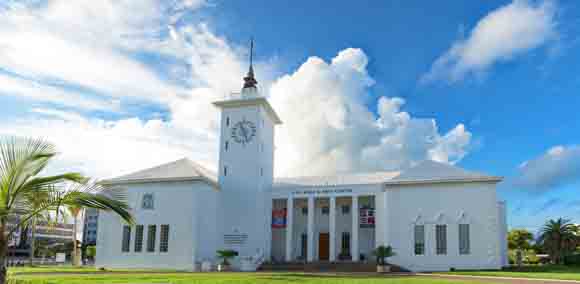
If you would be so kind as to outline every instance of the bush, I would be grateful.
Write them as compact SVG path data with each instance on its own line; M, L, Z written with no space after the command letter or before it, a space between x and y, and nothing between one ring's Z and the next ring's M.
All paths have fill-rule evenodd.
M564 264L567 265L580 265L580 254L572 254L564 257Z

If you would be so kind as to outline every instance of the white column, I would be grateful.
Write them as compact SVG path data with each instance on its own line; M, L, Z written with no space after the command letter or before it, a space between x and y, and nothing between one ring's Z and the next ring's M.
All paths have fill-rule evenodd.
M329 202L330 204L329 211L329 261L332 262L336 261L336 197L332 196L331 195Z
M314 218L315 210L314 206L315 204L315 200L313 196L309 196L311 197L308 197L307 228L307 262L312 262L314 259Z
M286 262L290 262L293 260L292 255L293 250L292 246L293 242L293 210L294 208L293 199L291 195L287 200L287 208L286 231L286 235L285 258Z
M352 223L351 244L351 253L352 261L359 261L359 214L358 195L357 197L356 195L352 197L352 206L351 210L352 218Z

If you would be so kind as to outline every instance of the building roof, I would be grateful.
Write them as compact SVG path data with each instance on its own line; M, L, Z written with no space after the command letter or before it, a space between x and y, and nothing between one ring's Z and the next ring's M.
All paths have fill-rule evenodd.
M196 180L203 181L217 188L218 187L217 176L215 173L192 161L186 158L184 158L179 160L167 163L125 175L103 181L102 183L106 185L141 183L172 181L189 181Z
M499 182L503 178L466 170L444 163L426 160L415 166L403 171L388 171L364 173L352 173L329 176L316 176L296 177L276 178L272 187L279 188L325 186L332 186L374 184L399 185L412 184L463 182ZM218 189L218 181L215 173L188 159L184 158L179 160L111 179L102 182L107 185L173 181L190 181L194 180L203 181Z
M498 182L502 180L502 177L492 176L473 171L469 171L446 163L443 163L430 160L426 160L402 172L398 175L385 183L392 184L405 184L428 183L453 182L472 182L481 181Z
M467 182L499 182L503 178L465 170L449 164L426 160L404 171L390 171L366 173L342 174L331 176L294 177L288 178L277 178L274 182L274 187L284 188L286 187L331 186L368 184L388 184L392 185L432 183Z

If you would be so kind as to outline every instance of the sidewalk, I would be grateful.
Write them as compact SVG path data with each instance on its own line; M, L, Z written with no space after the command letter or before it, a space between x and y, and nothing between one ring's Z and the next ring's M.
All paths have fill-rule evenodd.
M442 274L430 273L417 273L416 276L432 278L446 279L453 280L479 281L489 283L496 283L519 284L537 284L539 283L548 284L580 283L580 281L572 280L541 279L524 278L508 277L484 276L455 275Z

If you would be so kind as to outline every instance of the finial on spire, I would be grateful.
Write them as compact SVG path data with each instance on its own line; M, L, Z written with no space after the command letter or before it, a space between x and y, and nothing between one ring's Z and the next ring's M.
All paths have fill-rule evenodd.
M250 53L249 62L250 62L249 66L249 70L247 74L244 78L244 82L243 89L248 88L256 88L257 81L254 77L253 64L253 38L251 38L250 47Z

